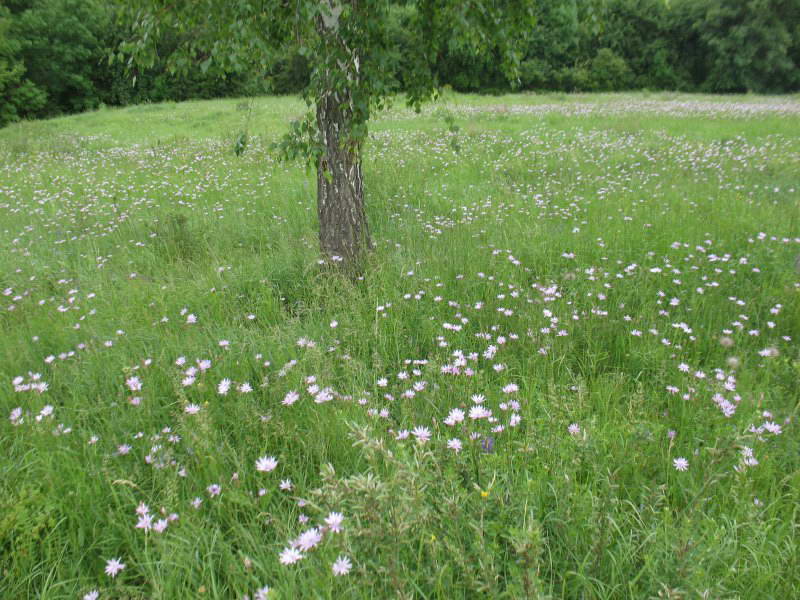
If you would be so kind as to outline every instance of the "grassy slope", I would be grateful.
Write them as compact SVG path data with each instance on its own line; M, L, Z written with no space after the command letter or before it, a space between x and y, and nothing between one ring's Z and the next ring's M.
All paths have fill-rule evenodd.
M796 530L799 485L796 423L800 305L794 260L800 228L800 120L791 97L567 96L452 97L416 117L399 108L375 122L365 164L369 214L378 249L363 282L354 285L323 274L316 263L312 173L274 161L266 149L303 105L289 98L253 100L250 148L240 159L230 151L247 115L240 100L132 107L8 127L0 135L0 315L0 411L23 408L23 423L0 423L0 448L9 458L0 469L0 598L74 598L98 587L104 597L241 597L268 583L275 597L495 597L642 598L662 594L733 598L793 597L800 586ZM295 566L280 565L280 550L333 510L346 515L342 534L331 534ZM473 394L484 394L497 423L468 419L452 428L441 423L453 408L470 409ZM180 516L161 534L135 528L138 503ZM38 371L48 390L14 392L13 378ZM329 565L342 553L355 563L348 577L332 577ZM429 443L395 440L398 431L429 427ZM180 382L197 358L213 361L190 387ZM786 104L783 113L744 115L742 105ZM111 557L121 557L127 568L113 581L101 572ZM462 352L474 375L441 373ZM440 111L451 110L462 128L454 138L446 132ZM279 459L275 472L257 472L253 461L268 454ZM333 401L316 403L310 385L334 389ZM727 419L713 399L718 393L737 408ZM678 104L704 109L694 116L668 114ZM291 389L302 395L291 407L280 403ZM225 396L216 390L224 377L235 383ZM782 434L760 429L766 421L782 425ZM132 375L144 382L139 392L125 385ZM676 457L688 458L687 472L672 467ZM540 113L516 113L539 105L556 105ZM458 454L445 445L455 437L464 445ZM763 358L758 352L775 347L780 356ZM744 465L749 447L760 464ZM55 415L36 417L49 404ZM254 392L235 391L245 381Z

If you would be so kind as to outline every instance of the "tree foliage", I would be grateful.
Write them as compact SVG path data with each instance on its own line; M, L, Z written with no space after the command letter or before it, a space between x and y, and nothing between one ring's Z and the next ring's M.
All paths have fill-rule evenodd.
M28 78L38 87L47 93L49 106L53 112L76 112L95 108L99 101L95 92L95 75L99 62L103 60L102 33L108 21L107 12L100 3L87 2L83 0L36 0L16 18L13 33L21 47L21 57L25 64Z
M800 89L800 0L625 0L561 0L536 4L536 27L523 53L522 80L523 89L579 91L636 89L640 88L722 92L788 92ZM461 90L495 90L499 70L490 65L465 64L445 58L441 63L442 78Z
M46 102L46 96L44 92L33 84L26 76L26 68L21 56L21 44L8 35L11 25L10 13L7 8L0 7L0 128L10 122L17 121L24 115L26 110L39 110Z
M800 3L796 0L750 0L739 2L730 2L726 0L708 0L703 11L693 19L694 28L703 44L708 49L706 69L707 75L702 87L710 91L748 91L777 92L788 89L796 89L800 82L800 72L794 51L800 42L797 38L797 28L800 21Z
M156 41L167 35L179 40L174 51L165 60L169 71L182 75L197 68L232 73L258 73L274 87L279 65L293 64L305 77L298 87L310 107L327 94L347 90L353 110L348 120L350 138L356 143L364 138L367 122L374 111L382 109L395 92L403 91L410 105L416 107L433 95L442 82L437 69L440 59L449 49L471 58L487 57L499 67L505 87L514 76L520 59L519 44L534 22L531 3L521 0L450 2L439 0L397 3L386 0L360 0L333 2L263 0L259 2L221 2L217 0L198 0L168 3L146 0L125 3L124 17L134 24L135 38L122 44L116 57L133 65L154 66L160 59ZM284 147L286 154L316 154L308 134L314 130L315 114L310 110L303 122L294 125L294 135Z
M173 77L167 70L163 56L169 56L179 41L165 36L155 41L161 58L151 68L140 70L136 87L132 84L130 76L121 65L108 65L109 50L130 37L132 24L120 18L118 6L106 0L9 0L1 10L0 61L4 120L0 124L21 118L35 118L93 109L102 104L120 105L149 101L182 100L192 98L211 98L234 94L263 93L263 88L251 85L249 78L225 78L213 73L205 74L196 69L184 77Z
M509 52L480 22L502 16L503 4L481 18L477 2L448 6L448 2L361 2L358 11L373 11L374 24L359 34L358 43L366 43L372 60L363 62L366 85L375 85L374 93L409 91L411 97L445 84L462 91L503 92L518 83L523 89L577 91L635 89L639 88L721 92L788 92L800 90L800 0L556 0L528 3L534 22L526 17L527 36ZM89 109L103 104L120 105L143 102L271 93L298 93L309 86L316 62L318 35L302 2L212 2L208 0L148 3L152 7L184 17L147 20L146 3L117 0L5 0L0 11L0 123ZM125 61L107 62L112 49L117 59L120 42L131 42L145 27L151 60L134 66L135 86ZM250 39L248 48L233 48L242 39ZM239 22L225 22L227 16L237 14ZM520 69L509 69L509 57Z

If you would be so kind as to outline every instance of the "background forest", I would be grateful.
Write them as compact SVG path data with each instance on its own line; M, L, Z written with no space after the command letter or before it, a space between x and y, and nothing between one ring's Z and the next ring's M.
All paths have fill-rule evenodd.
M448 49L437 58L438 81L458 91L498 93L512 89L580 92L642 89L734 93L782 93L800 90L800 0L557 0L536 3L537 30L526 47L522 48L520 81L509 82L492 58L475 59L457 37L452 39ZM129 37L132 25L108 0L7 0L0 8L0 126L13 121L95 109L100 106L263 94L286 94L301 90L309 74L307 59L299 54L276 55L268 72L226 75L202 68L204 57L197 56L198 68L187 77L172 76L167 70L167 59L180 40L166 31L159 42L160 61L152 68L136 74L135 82L123 63L108 61L113 49ZM396 66L404 60L403 48L411 43L405 34L405 22L412 17L413 6L397 5L389 35L396 37ZM405 82L398 76L395 89L402 93Z

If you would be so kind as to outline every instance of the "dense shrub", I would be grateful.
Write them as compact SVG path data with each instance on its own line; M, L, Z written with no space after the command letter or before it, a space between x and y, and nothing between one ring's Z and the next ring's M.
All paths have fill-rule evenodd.
M749 0L745 2L730 2L726 0L705 0L705 11L700 11L693 20L694 27L707 50L706 75L702 88L715 92L779 92L797 88L800 83L800 70L796 61L797 24L800 19L800 0Z
M266 88L262 76L255 74L225 76L217 72L204 72L199 68L190 75L181 77L170 75L165 59L146 71L131 73L120 63L109 63L109 52L128 36L129 25L119 19L113 4L100 0L14 0L0 17L5 34L0 36L0 96L3 100L1 124L19 118L41 117L93 109L101 104L120 105L144 102L174 101L235 95L263 93ZM167 58L178 44L166 31L158 42L160 56ZM292 62L280 71L289 82L287 91L296 91L299 85L291 80L303 77L294 75Z
M800 0L557 0L534 3L536 23L521 53L519 80L513 83L526 90L611 91L640 88L719 92L788 92L800 90ZM199 69L181 78L171 75L166 65L178 41L170 31L162 31L157 43L159 60L149 69L132 73L119 63L109 63L110 52L130 36L130 26L109 0L6 0L0 11L0 125L22 118L33 118L94 108L102 103L112 105L274 93L296 93L308 83L310 58L296 53L279 54L264 72L227 74ZM436 61L437 82L460 91L500 92L512 89L498 62L490 57L478 61L468 49L470 45L455 36ZM384 71L398 73L394 88L401 92L406 85L399 73L412 71L416 53L406 25L416 16L414 4L402 3L391 7L387 32Z
M20 56L21 45L16 41L8 36L11 23L9 10L0 6L0 127L24 117L27 110L38 110L46 103L46 95L44 91L36 87L25 75L25 66Z
M102 4L80 0L34 0L15 16L9 35L20 47L20 56L25 66L27 78L47 94L47 102L37 110L29 110L32 116L45 116L66 112L75 112L94 108L101 102L101 92L95 84L105 53L101 41L102 33L110 24L108 11L102 9Z
M307 58L297 53L291 53L283 56L277 60L270 74L269 88L272 93L281 94L285 94L296 93L303 89L308 82L310 75L310 67Z
M661 0L613 0L603 3L562 0L537 5L537 26L522 63L521 82L523 89L580 90L613 90L639 88L723 92L786 92L800 90L800 0L674 0L668 3Z
M629 88L632 80L632 72L625 60L608 48L601 48L592 60L590 64L590 85L592 90L597 91L617 91Z

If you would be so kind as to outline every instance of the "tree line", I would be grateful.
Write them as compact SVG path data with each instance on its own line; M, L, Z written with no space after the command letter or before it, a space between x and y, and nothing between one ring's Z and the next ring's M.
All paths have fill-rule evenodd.
M519 51L520 63L514 81L510 81L491 46L476 56L473 44L454 34L433 58L436 83L460 91L498 93L514 89L544 91L614 91L640 89L732 93L785 93L800 90L800 0L554 0L531 2L536 24ZM275 93L294 93L306 88L312 70L309 57L292 48L274 54L262 70L223 73L207 63L203 55L194 56L196 67L172 75L167 60L182 41L182 32L163 29L155 42L157 57L151 66L130 68L122 61L108 61L114 50L131 37L134 26L129 13L110 0L6 0L0 8L0 126L24 118L38 118L94 109L100 106ZM386 64L397 65L397 89L403 90L410 82L403 81L417 41L409 33L409 23L418 18L414 4L399 2L384 15L386 31L397 54Z

